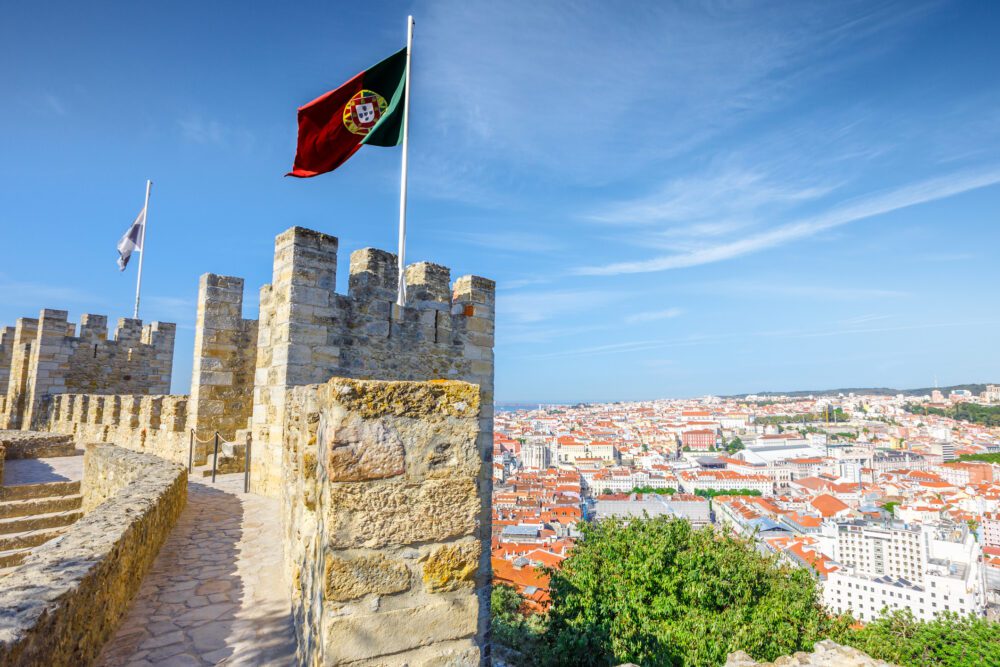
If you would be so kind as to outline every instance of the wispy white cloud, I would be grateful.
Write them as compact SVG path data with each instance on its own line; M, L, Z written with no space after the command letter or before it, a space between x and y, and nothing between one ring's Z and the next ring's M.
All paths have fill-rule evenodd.
M931 262L953 262L970 261L977 258L976 253L966 252L934 252L930 253L923 253L915 256L916 261Z
M480 231L478 232L449 232L450 237L478 246L499 251L507 251L521 253L545 253L555 251L565 246L555 237L538 233L511 231Z
M896 299L910 296L909 292L873 287L858 287L846 285L812 285L792 282L734 281L727 280L706 283L694 286L694 291L723 295L735 295L744 298L750 297L773 298L774 296L829 301L850 301Z
M35 309L44 307L60 309L67 305L89 304L102 305L106 304L106 300L98 294L74 287L69 286L51 285L46 283L12 280L0 274L0 294L4 294L3 299L5 305L29 306ZM37 315L37 310L24 315L31 317Z
M847 326L857 326L876 321L880 321L890 319L894 316L886 314L869 314L846 319L840 321L840 324Z
M175 322L179 324L187 324L195 321L197 312L197 302L192 299L182 297L151 295L143 298L146 319Z
M930 3L901 3L873 8L869 2L820 3L810 2L765 6L750 2L732 2L721 5L698 3L652 3L640 6L584 0L570 4L526 2L487 3L447 0L430 5L420 28L425 37L421 71L430 73L419 84L433 102L428 119L447 154L455 154L455 145L474 145L480 155L522 165L558 167L561 178L589 183L618 181L643 170L649 162L684 152L740 122L780 105L820 72L819 61L827 68L842 67L867 50L893 42L900 26L925 13ZM628 160L608 161L628 146Z
M635 200L613 204L587 216L594 221L613 224L646 225L657 223L684 223L683 233L699 236L715 236L732 232L759 214L775 208L798 204L821 197L831 192L836 186L832 184L798 184L773 178L762 170L730 167L695 177L685 177L669 181L659 192ZM665 233L675 235L682 230L668 229Z
M531 358L542 359L586 355L590 356L619 353L630 353L644 351L664 347L663 341L645 340L591 346L567 350L531 355Z
M853 200L840 205L824 213L779 226L729 242L708 245L688 252L671 254L644 260L619 262L604 265L578 268L573 272L583 275L612 275L653 272L697 266L731 259L807 238L843 225L1000 183L1000 167L980 171L962 172L927 180L884 193Z
M47 108L54 113L60 116L67 116L69 113L67 108L62 99L58 96L50 92L45 92L42 97L44 103Z
M682 315L682 310L678 308L669 308L667 309L635 313L626 317L625 320L629 324L644 323L674 318Z
M214 119L206 118L198 114L192 114L178 120L177 123L182 139L190 143L209 146L234 148L246 153L252 151L256 144L256 137L252 132L246 129L232 126Z
M627 354L673 348L709 345L729 344L735 341L744 341L749 337L773 339L821 338L880 333L896 333L947 328L975 327L994 324L996 322L972 321L948 321L914 324L904 324L893 326L879 326L815 327L804 329L765 330L705 335L694 335L676 339L642 340L566 349L545 353L525 355L529 359L545 359L603 354Z
M587 310L596 308L614 300L621 295L611 291L595 290L576 290L566 289L525 292L501 293L497 295L497 321L520 323L536 323L560 318L572 314L578 314Z

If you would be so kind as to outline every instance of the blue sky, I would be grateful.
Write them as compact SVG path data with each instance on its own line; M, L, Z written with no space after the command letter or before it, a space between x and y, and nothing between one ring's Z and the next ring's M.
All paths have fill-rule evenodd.
M308 180L282 179L294 156L295 109L400 47L407 12L416 14L411 127L411 171L408 259L433 261L498 280L497 399L512 401L608 400L843 386L912 386L1000 380L997 346L1000 243L1000 6L984 2L480 2L445 0L436 2L298 3L7 3L0 12L0 216L4 251L0 269L0 323L50 307L120 316L130 315L135 274L116 272L114 245L141 206L144 180L153 178L142 316L179 323L174 392L188 391L197 278L206 271L246 277L246 316L256 316L257 289L269 280L273 235L294 224L316 228L340 237L343 283L349 251L366 246L395 248L399 149L366 148L337 172Z

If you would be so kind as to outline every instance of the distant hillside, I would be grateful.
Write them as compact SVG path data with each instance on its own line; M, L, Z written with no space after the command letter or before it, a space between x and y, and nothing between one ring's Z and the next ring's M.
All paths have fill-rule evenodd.
M770 391L756 392L751 392L752 395L763 396L785 396L794 397L817 396L836 396L840 394L861 394L891 396L902 394L909 396L916 396L929 395L935 388L930 387L911 389L901 389L881 387L873 388L845 388L821 390L808 390L781 392ZM979 394L984 391L986 384L962 384L937 388L946 395L953 390L967 390L975 394ZM749 394L739 394L731 397L741 397Z

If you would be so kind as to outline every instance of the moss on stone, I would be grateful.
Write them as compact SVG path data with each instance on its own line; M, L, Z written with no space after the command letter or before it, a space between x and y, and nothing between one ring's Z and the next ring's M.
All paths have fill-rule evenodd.
M472 586L478 568L481 551L479 542L464 542L462 543L443 546L435 550L426 560L423 567L423 580L428 591L433 592L448 592Z
M356 412L364 418L371 418L389 415L415 418L436 415L462 417L477 416L480 406L479 389L477 385L463 382L443 380L430 382L374 381L334 378L324 386L324 390L331 399L340 403L348 410Z

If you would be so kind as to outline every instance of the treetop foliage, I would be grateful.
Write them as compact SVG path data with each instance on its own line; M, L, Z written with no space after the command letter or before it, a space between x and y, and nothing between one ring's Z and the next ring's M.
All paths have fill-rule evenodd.
M912 414L927 415L934 415L987 426L1000 426L1000 406L983 405L969 402L961 402L951 407L945 408L938 408L909 403L905 405L904 409Z
M629 661L648 667L663 665L719 665L731 651L743 649L757 657L771 660L813 644L832 628L833 622L822 612L813 579L807 570L778 565L775 559L761 555L749 542L711 528L693 529L688 521L659 517L626 522L614 519L583 525L584 537L559 571L552 572L551 591L553 602L543 643L546 665L614 665Z
M850 616L834 616L823 608L817 582L808 569L789 566L759 552L753 542L710 527L695 529L684 519L657 517L625 521L615 518L580 525L584 535L558 571L549 569L552 606L548 614L525 617L516 590L506 586L493 587L493 631L495 640L517 651L525 665L601 667L631 662L647 667L721 665L730 653L742 649L758 660L770 660L799 651L810 651L816 641L826 638L861 649L870 655L905 667L955 667L977 665L1000 665L1000 624L981 618L945 614L930 622L917 622L909 611L886 612L881 619L858 629Z

